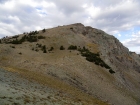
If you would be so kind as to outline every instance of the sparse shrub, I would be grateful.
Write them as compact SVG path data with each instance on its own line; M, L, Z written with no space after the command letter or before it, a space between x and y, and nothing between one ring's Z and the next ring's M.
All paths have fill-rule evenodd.
M37 36L29 36L28 38L27 36L27 41L32 42L37 42Z
M46 48L45 50L44 48L43 53L47 53Z
M15 46L10 46L11 48L15 48Z
M77 50L77 46L71 45L68 47L68 50Z
M47 53L46 49L46 45L43 45L42 48L43 53Z
M37 52L40 50L36 49L34 50Z
M21 42L25 42L28 37L25 35L20 39Z
M100 58L99 53L93 53L89 51L89 50L84 47L82 48L84 49L79 48L78 51L80 51L82 56L86 57L86 60L90 62L94 62L97 66L98 65L102 67L105 67L106 69L110 69L109 72L111 73L115 73L104 61Z
M45 27L42 31L43 33L46 32Z
M21 51L19 54L22 55Z
M42 50L45 50L46 49L46 45L43 45L42 48Z
M11 105L21 105L19 103L15 103L15 102ZM7 103L6 105L8 105Z
M116 72L111 69L108 71L112 74L113 74L115 73Z
M14 36L11 38L18 38L20 36L18 35Z
M17 39L12 41L9 43L16 44L22 44L22 42Z
M55 48L52 47L47 51L51 51Z
M33 33L38 34L39 34L39 32L37 30Z
M42 44L38 44L37 42L36 46L39 46L37 47L42 48Z
M38 34L38 32L36 31L32 31L28 34L29 36Z
M73 27L70 27L71 30L73 30Z
M43 36L38 36L38 39L45 39L45 37Z
M60 50L64 50L66 49L62 46L60 46Z

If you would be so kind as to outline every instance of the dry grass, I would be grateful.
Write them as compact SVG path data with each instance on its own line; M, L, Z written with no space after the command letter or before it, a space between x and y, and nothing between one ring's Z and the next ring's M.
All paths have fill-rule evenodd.
M86 45L90 48L88 49L91 49L91 52L98 53L99 52L98 45L93 43L89 43Z
M89 105L94 105L95 103L99 105L109 105L105 102L102 102L102 101L92 97L93 96L87 95L89 94L84 93L78 89L62 81L57 79L50 76L35 72L23 69L15 68L4 68L7 70L12 72L16 72L18 73L25 78L30 79L28 80L33 80L41 84L46 85L54 89L63 91L64 92L70 95L71 99L74 100L76 101L74 102L79 102L79 100L83 102L84 105L91 104ZM29 98L25 98L25 102L27 103L30 102Z

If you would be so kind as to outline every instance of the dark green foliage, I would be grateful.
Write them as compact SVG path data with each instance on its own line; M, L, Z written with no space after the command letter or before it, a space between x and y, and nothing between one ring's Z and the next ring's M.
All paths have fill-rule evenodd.
M38 31L32 31L27 35L32 36L30 35L35 35L39 33Z
M55 48L52 47L47 51L51 51Z
M60 46L60 50L64 50L66 49L62 46Z
M21 51L19 54L22 55Z
M34 50L34 48L31 49Z
M77 50L81 52L81 54L84 52L89 52L89 50L87 48L83 47L83 49L80 48Z
M38 39L45 39L45 37L43 36L38 36Z
M20 40L20 42L25 42L27 38L27 36L25 34Z
M19 40L17 39L12 41L9 43L16 44L21 44L23 43Z
M13 38L18 38L20 36L17 35L15 36L11 37Z
M9 43L16 44L21 44L26 41L33 42L37 42L37 36L28 36L24 35L21 39L17 39L17 38Z
M15 46L10 46L11 48L15 48Z
M45 50L44 48L43 53L47 53L46 48Z
M36 49L34 50L37 52L40 50Z
M37 42L37 36L29 36L28 38L27 36L27 41L32 42Z
M43 33L46 32L45 27L42 31Z
M109 71L111 74L115 73L115 70L114 72L111 68Z
M100 65L101 67L105 67L107 69L112 69L100 58L99 53L93 53L89 51L89 50L84 47L83 48L82 50L80 47L79 51L80 51L82 56L86 57L86 60L90 62L94 62L96 65Z
M37 42L36 46L40 48L42 48L42 44L38 44Z
M0 45L2 42L0 38L0 40Z
M47 53L46 49L46 45L43 45L42 48L43 53Z
M71 45L68 47L68 50L77 50L77 46Z
M42 50L46 49L46 46L44 44L42 47Z

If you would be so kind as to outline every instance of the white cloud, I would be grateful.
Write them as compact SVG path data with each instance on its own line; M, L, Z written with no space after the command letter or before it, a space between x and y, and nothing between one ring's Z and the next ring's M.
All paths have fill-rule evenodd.
M130 51L136 51L134 52L140 53L140 31L136 32L137 33L134 32L132 33L131 38L127 39L122 42L124 45L130 49L132 50Z
M83 0L78 1L72 0L67 1L65 0L13 0L0 0L0 32L1 30L0 37L1 37L9 35L13 35L29 31L36 30L44 28L54 27L54 26L70 24L79 22L89 26L89 25L93 27L101 29L105 31L110 34L114 34L122 37L121 31L124 31L134 29L134 27L140 27L140 1L138 0L85 0L87 1ZM136 34L133 34L131 40L125 40L124 42L126 46L139 45L136 43L131 44L134 41L138 42L139 38L139 34L138 33L136 38Z

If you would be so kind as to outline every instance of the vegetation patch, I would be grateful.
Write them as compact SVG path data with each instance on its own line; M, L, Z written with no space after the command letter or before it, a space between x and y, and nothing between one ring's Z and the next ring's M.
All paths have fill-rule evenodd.
M38 39L45 39L45 37L40 35L39 37L38 35Z
M45 27L42 31L43 33L46 32Z
M47 51L53 51L55 49L52 47Z
M66 49L62 46L60 46L60 50L64 50Z
M97 65L102 66L100 67L105 67L105 68L110 70L108 71L112 74L115 73L111 68L111 67L106 64L100 57L99 53L94 53L90 52L87 48L83 47L82 49L80 48L77 50L80 51L81 55L85 57L86 57L86 59L87 61L95 63Z
M71 45L68 47L68 50L77 50L77 46Z

